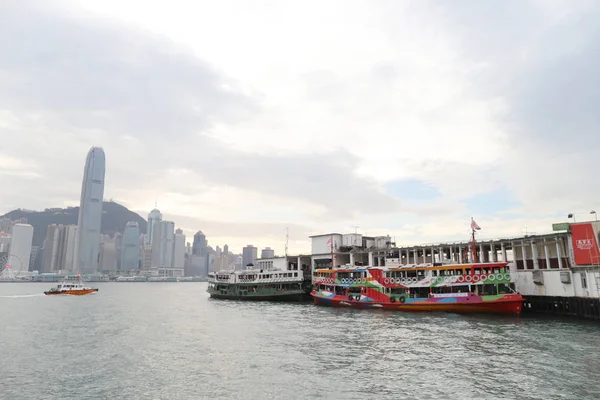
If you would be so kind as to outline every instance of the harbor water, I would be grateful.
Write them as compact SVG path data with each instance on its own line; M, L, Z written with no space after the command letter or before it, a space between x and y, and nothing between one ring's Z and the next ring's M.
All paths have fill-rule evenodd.
M467 316L452 314L410 313L317 307L312 304L256 303L210 299L206 293L207 283L98 283L99 293L86 296L42 296L51 284L25 283L7 283L0 286L0 399L373 399L600 399L600 323L588 321L534 317Z

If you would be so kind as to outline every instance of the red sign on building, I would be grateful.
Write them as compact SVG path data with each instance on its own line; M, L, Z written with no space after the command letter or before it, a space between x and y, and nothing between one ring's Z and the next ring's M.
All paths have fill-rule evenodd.
M592 223L580 223L576 224L571 224L572 243L574 254L574 260L576 265L585 265L600 264L600 249L598 245L598 233L595 227Z

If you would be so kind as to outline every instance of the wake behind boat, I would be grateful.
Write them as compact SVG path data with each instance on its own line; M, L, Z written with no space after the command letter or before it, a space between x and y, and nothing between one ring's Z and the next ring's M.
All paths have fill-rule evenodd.
M44 292L45 295L85 295L97 292L99 289L84 286L79 276L77 276L77 280L73 281L64 281L60 283L56 287Z

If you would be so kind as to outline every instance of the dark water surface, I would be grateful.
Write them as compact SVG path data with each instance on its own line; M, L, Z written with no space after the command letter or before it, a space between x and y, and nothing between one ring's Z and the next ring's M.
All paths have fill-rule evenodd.
M332 309L305 304L249 303L208 299L205 283L98 283L100 291L94 295L79 297L38 295L53 284L23 284L1 283L0 288L0 399L15 399L325 399L600 399L600 324L573 320L454 315L450 314L412 314L384 311Z

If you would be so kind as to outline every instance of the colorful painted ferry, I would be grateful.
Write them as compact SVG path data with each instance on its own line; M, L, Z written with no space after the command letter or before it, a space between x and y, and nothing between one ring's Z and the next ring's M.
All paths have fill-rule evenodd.
M316 304L330 306L361 308L378 308L405 311L436 311L458 313L476 312L481 313L496 313L520 315L524 298L514 290L508 263L495 263L451 264L445 265L417 264L389 267L340 266L334 269L317 269L313 276L314 289L311 293Z
M242 300L254 300L301 301L310 300L311 283L308 271L300 269L292 262L288 262L286 257L272 259L258 260L256 269L252 264L248 265L246 270L238 271L233 270L213 272L209 273L207 291L212 298Z

